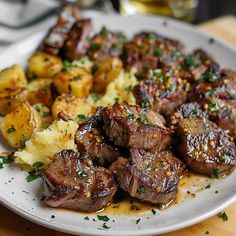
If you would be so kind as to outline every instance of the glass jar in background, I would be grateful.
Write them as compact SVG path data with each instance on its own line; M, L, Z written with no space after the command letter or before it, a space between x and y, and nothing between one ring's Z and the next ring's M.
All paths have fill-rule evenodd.
M120 0L120 10L121 14L126 14L130 15L137 14L156 14L174 17L183 20L190 22L194 20L199 2L198 0Z

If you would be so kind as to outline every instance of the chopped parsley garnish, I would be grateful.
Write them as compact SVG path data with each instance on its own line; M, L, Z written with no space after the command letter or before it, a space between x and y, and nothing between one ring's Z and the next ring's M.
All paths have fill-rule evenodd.
M184 66L185 68L190 70L191 69L195 66L196 62L194 56L192 55L187 55L184 60Z
M207 189L211 188L211 185L209 184L204 188Z
M11 154L10 154L6 156L0 155L0 163L5 164L9 164L13 162L14 161L12 152Z
M109 229L110 227L105 224L107 223L103 223L102 227L105 229Z
M77 170L77 173L80 179L83 179L87 177L88 175L85 171L81 170Z
M140 193L146 193L145 187L143 186L139 186L138 191Z
M128 119L131 120L135 120L136 118L136 116L132 113L128 113L127 116Z
M149 121L148 120L147 116L144 114L140 114L140 117L138 119L141 123L148 124Z
M105 214L104 216L100 215L97 215L98 220L107 222L111 219L107 216Z
M193 115L198 115L199 113L199 109L196 107L193 109L192 110Z
M163 55L163 51L161 49L157 48L154 50L154 55L158 57L162 57Z
M132 88L132 86L130 85L126 87L125 90L128 94L131 92Z
M42 115L40 115L44 118L48 117L50 114L49 112L42 112Z
M34 106L34 107L37 112L40 112L41 110L39 106L37 105Z
M149 33L148 35L148 39L151 40L155 40L156 39L156 35L152 33Z
M205 71L200 78L200 81L211 82L211 83L215 83L217 82L219 78L219 74L215 71L210 69L210 70Z
M208 98L212 97L214 92L212 91L214 90L209 90L205 93L205 97Z
M142 99L141 106L142 108L146 108L149 107L150 103L149 103L148 99Z
M29 173L29 174L26 178L27 182L30 182L42 176L41 175L40 173L30 172Z
M91 94L91 97L95 103L96 102L101 98L101 95L95 94Z
M219 177L219 172L218 168L213 168L213 178L214 176L217 180Z
M219 161L222 163L226 163L227 161L227 157L225 156L221 156L220 158L219 156Z
M136 224L138 224L140 222L141 218L140 217L137 221L136 219Z
M85 215L84 220L89 220L89 218L90 217L86 216Z
M17 130L13 127L11 127L7 129L7 133L9 134L15 132Z
M157 210L153 209L151 210L153 215L156 215L156 211Z
M78 114L77 116L80 121L85 121L86 117L86 116L82 114Z
M117 98L114 98L114 102L117 103L119 102L119 97L115 97Z
M228 219L228 217L226 213L224 212L220 212L218 215L220 219L221 217L223 221L227 221Z
M63 61L63 66L61 71L66 72L70 71L71 63L70 61L66 60Z
M211 111L215 111L218 110L216 103L212 102L208 105L208 109Z
M109 32L104 26L101 30L101 32L100 32L103 37L106 38L108 37L109 33Z
M37 161L33 163L32 166L32 167L36 169L42 167L43 166L43 162L39 161Z

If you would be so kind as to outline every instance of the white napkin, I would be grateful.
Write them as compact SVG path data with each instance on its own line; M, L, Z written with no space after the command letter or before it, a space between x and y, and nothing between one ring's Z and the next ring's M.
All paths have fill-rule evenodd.
M60 6L59 1L53 0L0 0L0 8L1 12L0 17L0 51L10 44L35 33L47 29L54 24L55 24L57 17L55 13ZM30 25L22 28L16 29L16 27L24 25L29 23L38 18L44 18L35 24ZM91 17L95 17L100 13L97 11L84 11L86 16L91 15ZM111 5L105 3L103 11L108 12L113 12ZM13 26L15 28L8 27L3 25Z

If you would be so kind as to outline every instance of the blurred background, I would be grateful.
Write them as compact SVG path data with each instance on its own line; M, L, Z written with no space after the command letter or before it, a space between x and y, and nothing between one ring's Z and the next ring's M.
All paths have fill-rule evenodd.
M57 15L63 5L70 3L78 4L82 12L88 17L93 17L102 13L111 14L133 15L138 14L143 14L164 15L195 24L199 24L211 19L226 15L236 15L236 0L0 0L0 7L1 11L0 18L0 51L8 45L25 37L41 30L47 29L55 23ZM232 29L233 32L236 29Z

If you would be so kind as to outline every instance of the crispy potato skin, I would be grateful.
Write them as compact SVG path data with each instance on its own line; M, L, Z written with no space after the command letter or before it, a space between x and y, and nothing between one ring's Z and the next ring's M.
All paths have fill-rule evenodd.
M36 79L30 82L27 87L29 92L28 95L28 101L33 105L37 103L42 103L49 107L51 107L53 102L51 87L52 79L48 78L42 78L40 79Z
M101 93L104 92L108 84L112 81L117 78L117 77L121 71L122 67L122 62L119 58L115 57L112 57L108 59L104 61L103 61L98 65L98 69L96 73L95 74L94 78L93 91L97 93Z
M47 128L52 121L53 121L50 108L48 107L44 104L40 103L37 103L33 105L33 108L37 111L40 116L41 120L41 128L43 129Z
M0 72L0 98L4 98L4 97L8 96L16 91L18 91L23 88L25 88L27 84L27 80L23 69L20 65L14 65L10 67L5 69Z
M28 94L28 90L24 88L22 88L10 93L8 93L8 95L4 97L0 97L0 116L3 116L11 112L18 106L23 102L27 100Z
M23 147L26 140L30 139L35 132L40 128L41 124L41 120L40 116L34 108L26 101L21 104L17 107L10 113L5 116L2 121L0 125L0 129L2 133L3 136L7 142L9 144L13 147L17 148L21 148Z
M88 104L85 99L79 98L71 94L61 94L63 95L57 97L54 103L53 102L52 111L53 119L62 118L63 120L67 120L72 119L77 121L80 122L80 119L78 115L82 115L87 116L96 110L95 109L95 108Z
M77 97L81 98L86 97L89 93L92 87L93 81L92 75L84 68L80 67L72 67L67 71L63 71L57 74L54 79L53 83L56 88L58 93L61 94L66 93L70 94L74 94Z
M29 79L40 78L50 78L54 76L55 76L56 73L60 72L63 66L63 64L61 58L56 56L51 55L44 52L35 52L31 57L28 62L28 77Z

